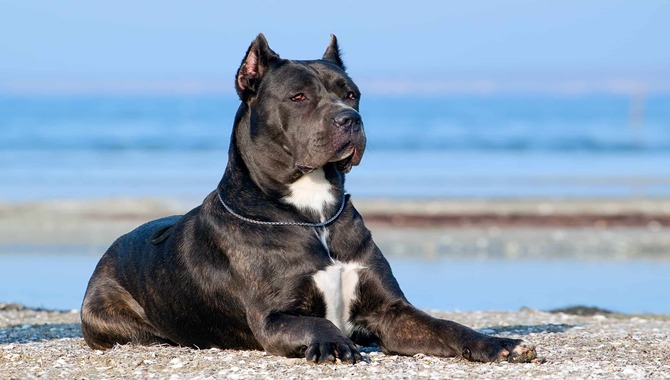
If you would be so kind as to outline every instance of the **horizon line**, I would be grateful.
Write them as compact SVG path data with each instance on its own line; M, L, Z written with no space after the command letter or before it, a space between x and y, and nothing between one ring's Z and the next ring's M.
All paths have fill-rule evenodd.
M516 93L559 95L573 95L604 94L642 96L647 95L670 94L670 80L656 81L633 79L624 77L595 80L584 79L550 80L539 81L531 79L519 80L466 79L452 80L364 78L356 81L365 95L429 95L433 96L462 94L480 95ZM149 80L145 79L135 80L65 80L0 80L0 95L8 96L15 95L149 95L235 95L232 81L219 79L205 80L201 79Z

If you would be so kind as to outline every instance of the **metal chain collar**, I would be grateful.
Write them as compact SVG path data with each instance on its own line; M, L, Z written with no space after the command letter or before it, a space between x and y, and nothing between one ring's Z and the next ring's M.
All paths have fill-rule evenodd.
M262 225L287 226L295 226L318 227L324 227L330 224L336 220L341 214L344 209L346 202L346 197L349 193L343 193L339 209L334 216L327 220L319 223L295 222L288 222L266 221L257 220L245 217L232 210L223 200L219 191L217 189L217 195L220 202L227 211L234 216L239 219L250 223Z

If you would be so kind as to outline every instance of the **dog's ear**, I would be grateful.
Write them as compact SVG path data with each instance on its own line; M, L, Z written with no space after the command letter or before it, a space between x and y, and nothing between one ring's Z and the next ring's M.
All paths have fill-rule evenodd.
M330 43L325 52L322 59L334 63L339 66L343 70L347 70L341 58L341 55L336 36L332 33Z
M270 48L263 34L259 34L249 47L245 56L237 72L236 79L236 90L241 100L245 101L255 94L258 89L259 84L263 76L273 62L281 58Z

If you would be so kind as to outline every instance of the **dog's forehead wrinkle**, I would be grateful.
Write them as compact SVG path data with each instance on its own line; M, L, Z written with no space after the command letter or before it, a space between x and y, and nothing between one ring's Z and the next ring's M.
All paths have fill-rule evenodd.
M332 64L321 60L314 60L310 61L298 61L313 72L318 78L320 83L327 85L329 93L336 89L348 88L357 89L357 88L353 82L344 71Z
M345 87L358 90L357 87L351 79L347 74L347 73L336 67L330 64L326 64L321 61L315 61L310 65L318 74L321 79L332 86L339 88L343 88Z
M274 80L282 82L280 81L286 82L288 78L292 82L297 82L301 80L312 80L316 76L318 76L318 72L317 72L307 65L301 64L300 62L290 61L294 64L284 65L279 72L279 75Z

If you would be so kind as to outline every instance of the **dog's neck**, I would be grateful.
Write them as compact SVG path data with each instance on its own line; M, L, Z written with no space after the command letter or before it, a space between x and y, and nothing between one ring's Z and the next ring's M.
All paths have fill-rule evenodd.
M304 175L294 182L288 185L289 195L282 198L284 202L293 206L302 211L306 211L314 213L323 221L325 217L324 211L336 203L339 199L334 196L334 186L326 177L322 167L316 170Z
M268 207L273 207L278 212L277 216L287 221L308 222L322 222L335 214L340 206L344 191L344 174L337 171L334 164L330 164L306 174L295 175L296 179L290 180L283 183L276 180L269 181L264 177L265 181L253 176L237 147L231 144L228 165L217 190L223 201L245 217L267 220Z

